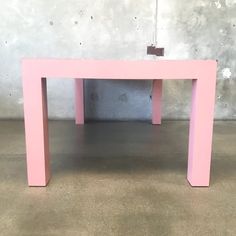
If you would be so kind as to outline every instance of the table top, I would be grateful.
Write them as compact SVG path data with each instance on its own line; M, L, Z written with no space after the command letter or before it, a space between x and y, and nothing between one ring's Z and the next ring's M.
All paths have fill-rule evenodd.
M23 73L36 73L41 76L50 77L58 77L98 79L140 79L144 80L163 79L196 79L200 77L204 74L207 76L208 72L212 75L212 70L216 71L217 64L216 60L133 60L105 60L83 59L62 59L24 58L22 62Z

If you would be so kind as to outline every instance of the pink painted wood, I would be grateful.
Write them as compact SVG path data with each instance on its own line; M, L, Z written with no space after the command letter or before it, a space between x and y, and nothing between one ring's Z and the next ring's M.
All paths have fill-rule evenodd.
M161 104L162 96L162 80L155 80L153 81L152 96L152 124L161 124L161 110L162 102Z
M27 164L28 182L29 186L46 186L50 178L49 163L48 117L47 112L46 79L50 77L65 78L80 78L76 80L76 123L83 124L84 120L83 101L83 82L81 78L97 79L101 78L106 79L131 79L154 80L153 93L152 97L153 103L153 116L152 120L153 124L159 124L161 121L161 103L162 79L191 79L193 84L192 89L192 104L190 121L187 178L189 182L192 186L209 186L212 140L215 95L216 75L216 61L208 60L183 60L177 61L173 60L149 61L122 61L76 60L38 59L24 59L22 64L23 82L24 104L25 127L26 139Z

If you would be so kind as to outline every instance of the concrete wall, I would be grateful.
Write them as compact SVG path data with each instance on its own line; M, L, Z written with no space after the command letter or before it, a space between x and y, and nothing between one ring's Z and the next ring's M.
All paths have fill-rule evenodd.
M158 17L155 16L156 0L124 0L120 1L110 0L86 0L40 0L10 0L1 2L0 15L0 118L21 118L23 114L22 106L23 100L20 73L20 62L23 57L89 58L104 59L154 59L154 57L146 55L146 45L153 43L155 35L155 24L157 20L157 37L160 47L165 47L166 54L164 58L173 59L219 59L215 118L236 119L236 0L197 0L159 0L158 7ZM150 119L151 113L150 104L151 83L142 81L87 81L85 86L86 90L86 117L92 119ZM74 118L74 97L73 80L48 80L49 117L54 118ZM190 82L178 81L164 82L164 118L188 118L190 102Z

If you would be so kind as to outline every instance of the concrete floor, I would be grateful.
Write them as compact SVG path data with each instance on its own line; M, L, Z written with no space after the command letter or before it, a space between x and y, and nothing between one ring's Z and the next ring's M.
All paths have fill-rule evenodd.
M71 121L50 121L50 142L52 178L47 188L27 187L23 121L0 121L0 235L27 235L103 235L130 235L134 236L153 235L191 235L203 236L208 235L215 236L236 235L236 122L215 122L213 149L211 184L210 188L191 188L186 179L188 127L188 121L164 121L161 126L153 126L148 123L135 122L131 123L91 123L78 127Z

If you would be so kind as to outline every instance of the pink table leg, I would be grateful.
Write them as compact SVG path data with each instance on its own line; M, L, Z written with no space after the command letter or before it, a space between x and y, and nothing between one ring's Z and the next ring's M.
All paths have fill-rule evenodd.
M152 124L161 124L161 111L162 101L161 103L162 97L162 81L160 78L159 80L155 80L153 81L152 96Z
M188 167L187 178L192 186L209 186L210 176L210 165L211 161L212 141L213 125L214 113L215 93L216 79L216 68L213 70L210 68L202 72L201 78L193 80L192 105L190 123L189 138Z
M84 94L83 89L84 91L83 84L83 79L75 79L75 116L76 124L84 124Z
M46 78L41 78L37 75L31 74L26 71L23 71L23 82L24 104L25 131L26 141L27 163L28 186L46 186L48 182L50 177L49 164L49 151L48 128L47 98L46 83Z

